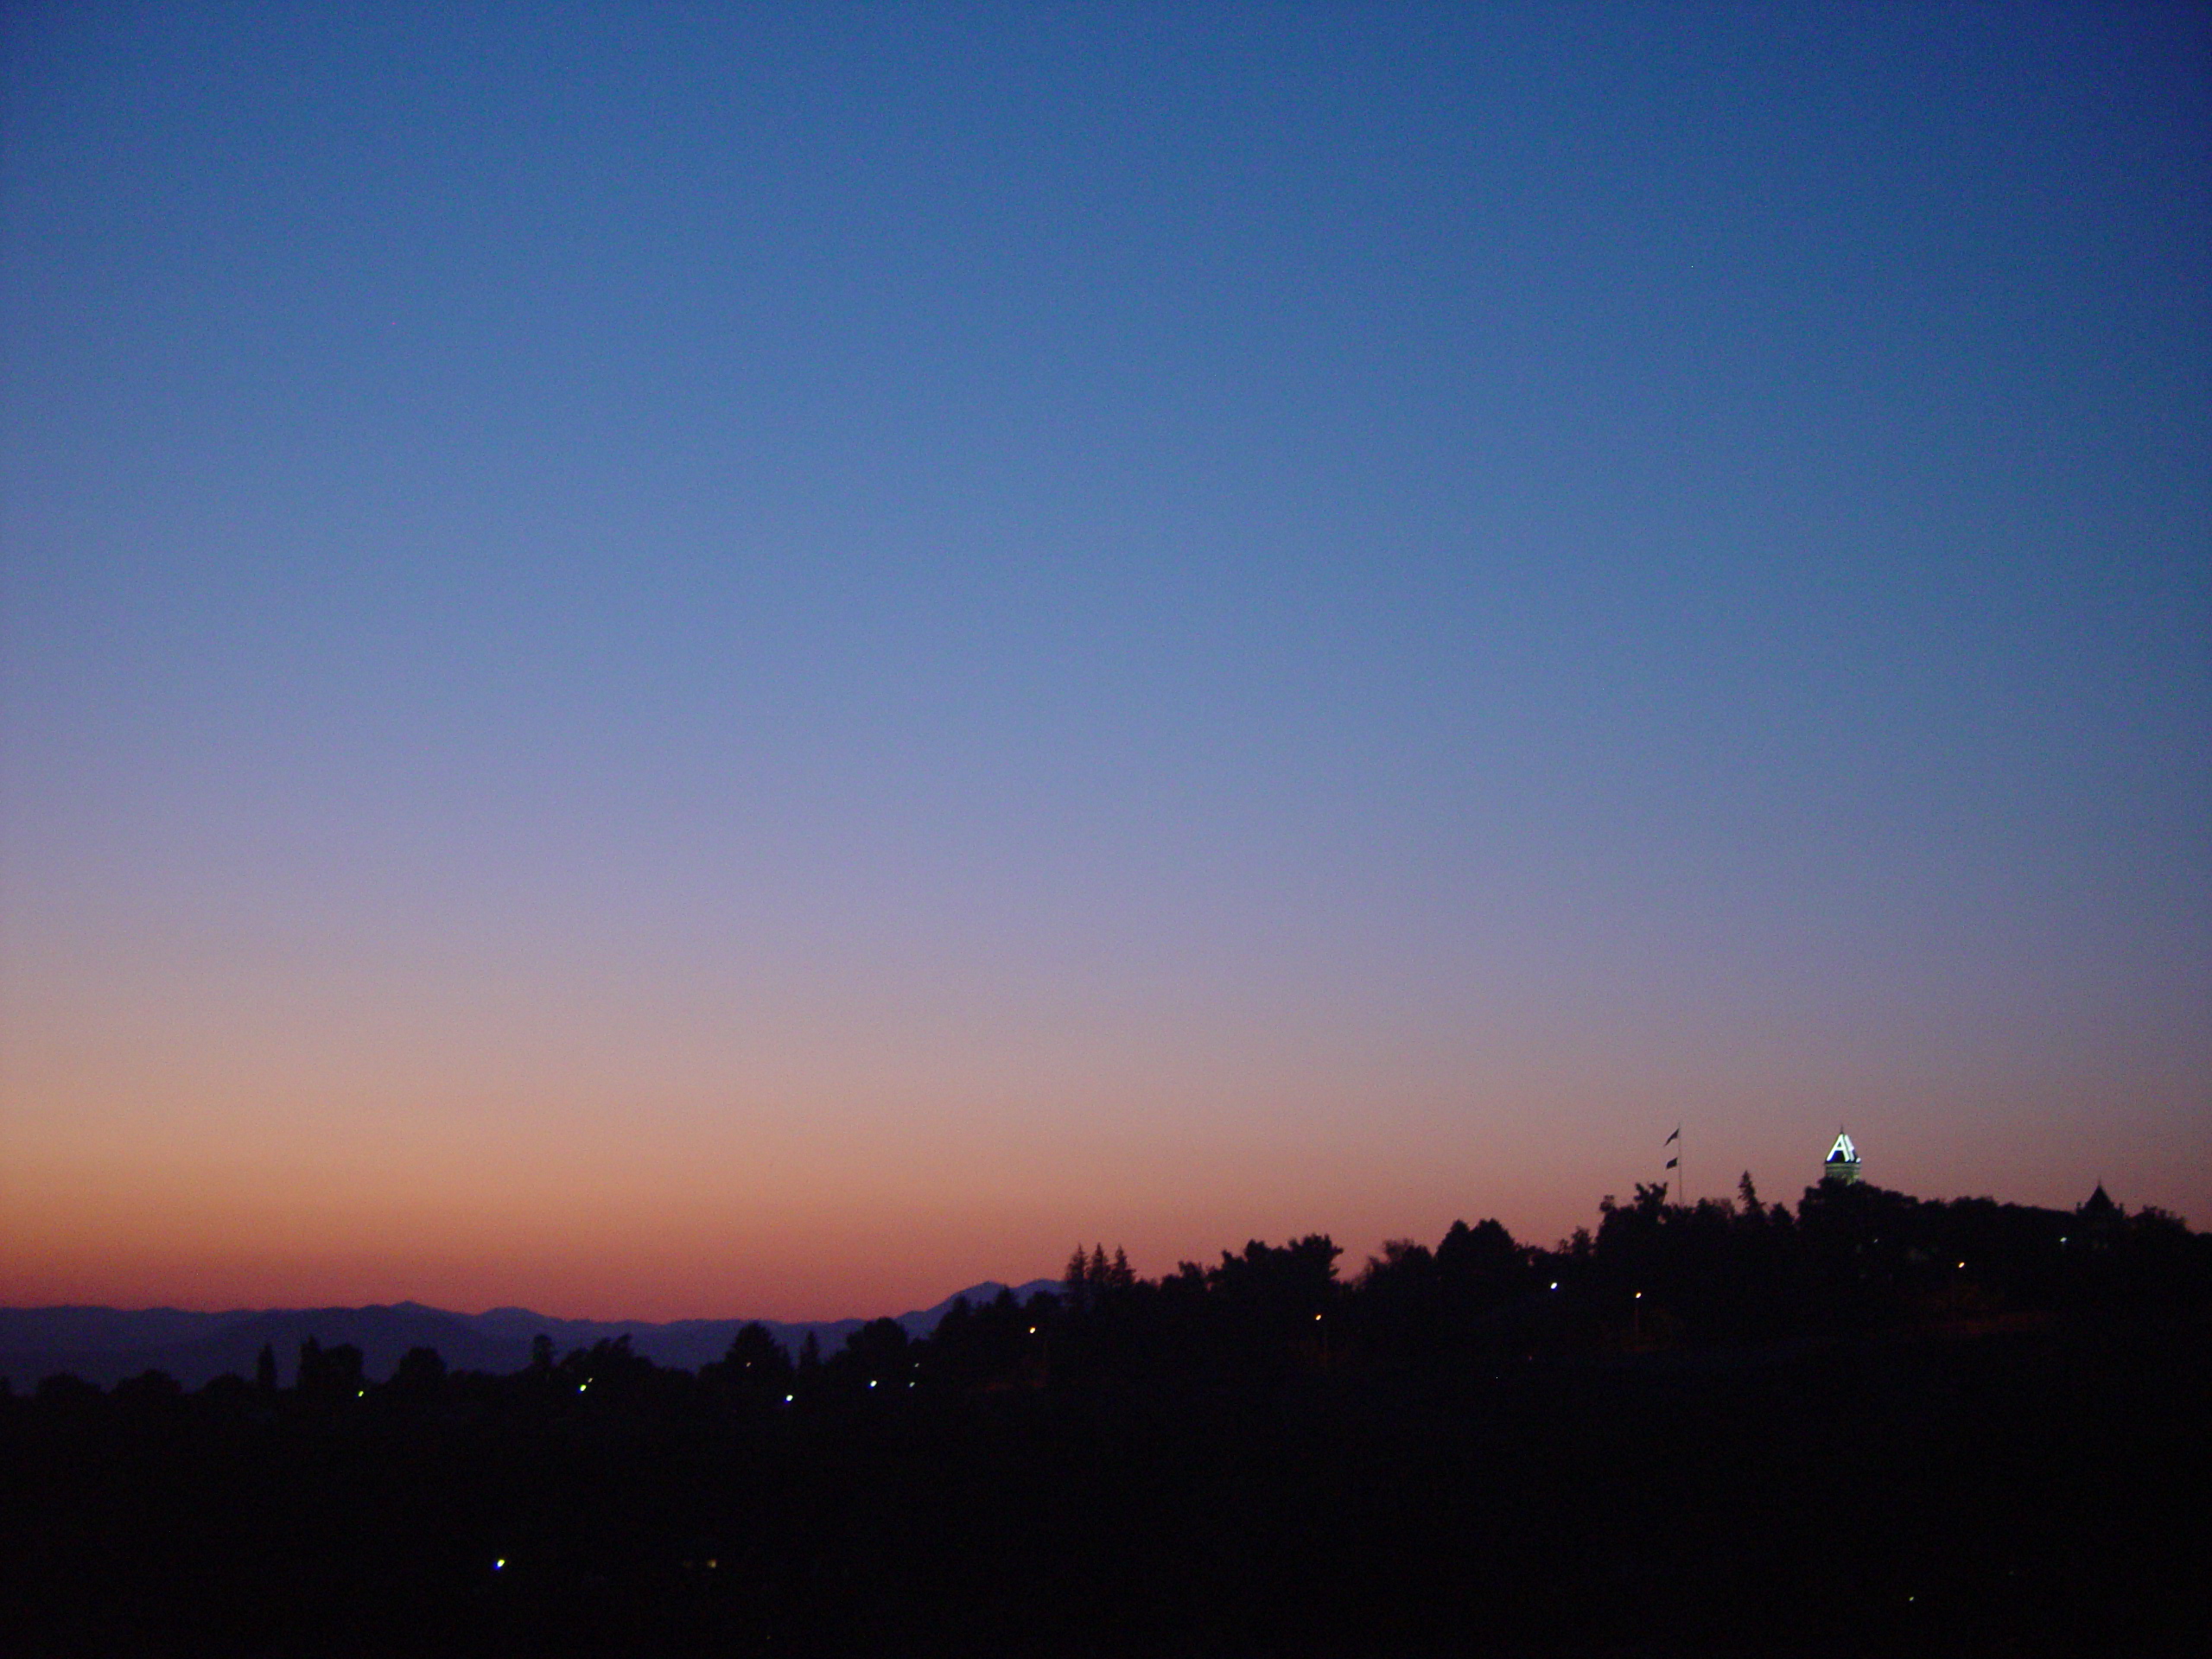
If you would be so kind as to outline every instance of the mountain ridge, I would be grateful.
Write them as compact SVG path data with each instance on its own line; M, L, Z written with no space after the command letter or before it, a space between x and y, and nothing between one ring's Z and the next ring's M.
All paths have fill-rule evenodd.
M365 1373L373 1381L386 1377L411 1347L433 1346L452 1370L513 1371L529 1363L533 1339L543 1333L562 1351L628 1336L633 1351L659 1364L689 1370L720 1359L740 1328L758 1322L794 1354L811 1333L826 1356L870 1320L858 1316L810 1321L694 1319L669 1321L569 1319L508 1306L471 1315L405 1300L352 1307L241 1309L202 1313L169 1308L129 1310L81 1305L0 1309L0 1375L20 1389L65 1371L104 1387L150 1370L162 1370L191 1389L226 1373L251 1376L264 1344L276 1357L280 1382L289 1382L301 1343L311 1337L326 1347L349 1343L363 1351ZM930 1306L892 1316L911 1337L926 1336L960 1297L978 1304L1009 1289L1020 1300L1059 1287L1057 1281L1039 1279L1014 1286L983 1281Z

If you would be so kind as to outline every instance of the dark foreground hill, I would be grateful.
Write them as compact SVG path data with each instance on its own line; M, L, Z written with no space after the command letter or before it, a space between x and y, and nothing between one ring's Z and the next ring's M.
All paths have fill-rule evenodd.
M2152 1319L2120 1327L1849 1341L1690 1368L1659 1357L1284 1373L1185 1372L1141 1383L981 1391L817 1387L789 1406L606 1370L471 1384L462 1378L341 1399L125 1388L0 1401L0 1623L11 1653L175 1655L489 1654L1520 1655L2190 1653L2212 1622L2204 1574L2210 1343L2202 1319Z
M64 1376L0 1395L0 1626L10 1653L188 1655L473 1654L1539 1655L2199 1653L2212 1624L2212 1240L2156 1210L2129 1214L2099 1193L2071 1212L1823 1184L1792 1211L1759 1203L1747 1177L1739 1200L1676 1206L1649 1188L1552 1251L1518 1245L1498 1223L1456 1224L1434 1248L1399 1241L1346 1283L1325 1236L1262 1244L1149 1281L1099 1248L1074 1256L1058 1290L954 1302L920 1338L895 1319L871 1320L821 1359L749 1327L696 1369L656 1363L627 1332L537 1345L519 1370L461 1368L424 1343L375 1381L360 1344L302 1342L296 1379L221 1377L193 1393L156 1370L105 1388Z

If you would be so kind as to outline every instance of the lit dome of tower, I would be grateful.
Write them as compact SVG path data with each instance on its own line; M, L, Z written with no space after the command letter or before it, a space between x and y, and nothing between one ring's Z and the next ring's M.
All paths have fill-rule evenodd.
M1855 1184L1860 1178L1860 1157L1848 1133L1840 1132L1824 1161L1823 1179L1842 1185Z

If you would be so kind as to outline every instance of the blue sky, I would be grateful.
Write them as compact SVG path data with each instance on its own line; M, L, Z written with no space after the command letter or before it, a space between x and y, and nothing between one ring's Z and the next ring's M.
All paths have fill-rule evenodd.
M1715 1192L1744 1165L1789 1192L1848 1118L1878 1179L2068 1203L2100 1176L2202 1220L2212 1214L2212 53L2202 10L1498 8L30 9L7 24L0 702L1 1090L18 1179L49 1197L18 1229L12 1300L340 1292L800 1314L876 1291L858 1212L911 1221L914 1285L1051 1270L1073 1233L1127 1237L1147 1272L1261 1231L1330 1226L1357 1251L1478 1211L1546 1237L1649 1171L1647 1142L1689 1114ZM469 1185L488 1160L544 1202L610 1216L596 1279ZM751 1221L665 1222L709 1172ZM347 1195L325 1222L257 1211L284 1185ZM92 1242L125 1210L157 1218L138 1256Z

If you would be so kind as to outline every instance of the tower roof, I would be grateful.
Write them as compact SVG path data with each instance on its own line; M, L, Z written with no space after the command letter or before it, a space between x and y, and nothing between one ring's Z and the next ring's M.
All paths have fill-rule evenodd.
M1857 1164L1859 1160L1856 1148L1848 1134L1840 1132L1824 1161L1828 1164Z

